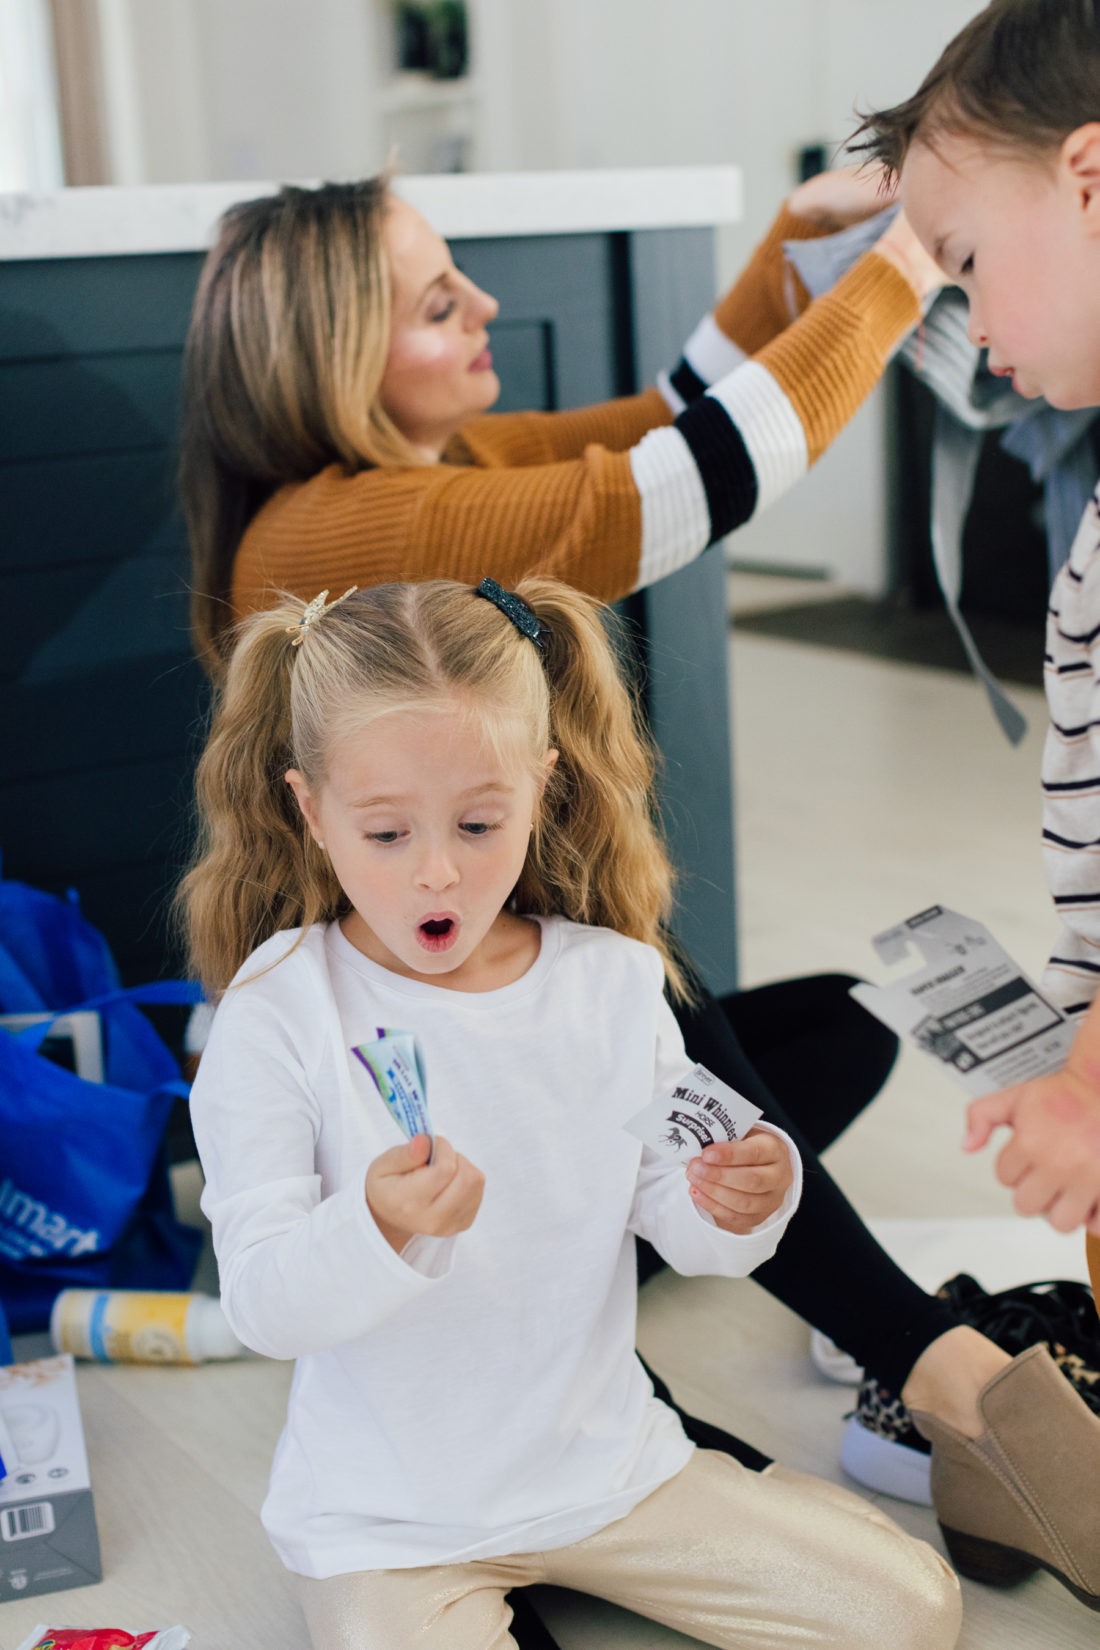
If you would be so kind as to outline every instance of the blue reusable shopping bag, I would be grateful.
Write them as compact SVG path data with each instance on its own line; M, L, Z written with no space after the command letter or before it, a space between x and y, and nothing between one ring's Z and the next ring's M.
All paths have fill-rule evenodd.
M94 999L118 992L122 983L104 935L83 917L74 891L65 900L0 876L0 1013L48 1012L61 1013ZM119 999L102 1010L107 1081L131 1088L148 1089L181 1079L177 1063L151 1024L129 1000ZM187 985L178 1001L198 1001L198 989Z
M104 938L81 915L73 897L66 901L10 881L0 881L0 1012L61 1014L89 1008L100 1013L105 1045L105 1082L93 1084L45 1058L38 1050L53 1021L44 1021L16 1034L0 1031L0 1297L14 1333L45 1326L54 1296L64 1287L187 1288L201 1242L198 1233L176 1221L161 1141L174 1097L188 1094L174 1058L136 1003L194 1003L199 988L178 980L122 991Z

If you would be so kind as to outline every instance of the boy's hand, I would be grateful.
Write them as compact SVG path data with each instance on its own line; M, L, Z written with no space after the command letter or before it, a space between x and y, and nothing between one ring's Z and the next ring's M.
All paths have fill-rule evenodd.
M975 1152L986 1145L995 1129L1005 1125L1014 1132L1000 1152L994 1165L999 1182L1014 1189L1014 1206L1022 1216L1043 1215L1056 1230L1068 1233L1083 1225L1091 1232L1100 1236L1100 1071L1075 1069L1073 1056L1062 1072L1036 1079L972 1101L967 1112L968 1128L962 1149Z
M732 1233L742 1235L749 1233L778 1210L794 1178L790 1157L784 1141L768 1131L752 1128L743 1140L712 1145L686 1166L691 1196L696 1205L711 1215L719 1226Z
M373 1161L366 1174L365 1191L368 1206L380 1231L398 1254L414 1235L450 1237L472 1226L483 1196L484 1176L476 1167L458 1153L444 1137L435 1137L434 1162L427 1164L432 1145L427 1135L417 1134L409 1143L392 1148Z

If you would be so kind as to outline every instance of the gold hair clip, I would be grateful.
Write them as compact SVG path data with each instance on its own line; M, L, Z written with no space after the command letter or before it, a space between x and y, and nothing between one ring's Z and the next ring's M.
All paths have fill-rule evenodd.
M286 627L286 633L292 637L291 646L296 647L300 646L309 627L325 614L356 591L358 587L353 585L339 597L327 604L328 590L321 591L305 608L301 618L296 624Z

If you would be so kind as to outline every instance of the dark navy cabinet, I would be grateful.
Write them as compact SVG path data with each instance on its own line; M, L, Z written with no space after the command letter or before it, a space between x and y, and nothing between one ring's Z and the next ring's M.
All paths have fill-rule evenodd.
M190 839L190 782L208 705L205 682L189 651L188 558L173 485L181 352L201 254L187 252L11 260L0 265L0 664L0 842L4 874L55 891L76 887L87 915L108 935L128 981L165 974L179 966L166 923L167 905ZM458 264L502 302L492 344L503 385L502 408L569 407L634 390L675 359L684 338L713 297L712 232L687 229L454 241ZM720 554L714 553L627 602L643 667L647 707L663 754L662 803L681 874L679 930L713 989L730 989L736 974L724 588Z

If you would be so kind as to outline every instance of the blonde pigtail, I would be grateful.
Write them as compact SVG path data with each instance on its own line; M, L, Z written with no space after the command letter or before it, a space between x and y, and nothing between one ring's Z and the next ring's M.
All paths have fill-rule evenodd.
M299 631L305 608L297 601L251 618L243 626L215 704L210 735L195 778L200 834L192 865L177 894L176 906L185 934L191 967L212 997L219 997L253 949L278 931L337 917L349 906L327 860L309 832L284 774L294 764L291 729L291 679L298 657L287 630Z
M667 928L673 907L674 874L656 820L656 761L636 699L624 681L606 628L615 617L597 601L553 579L532 577L516 587L548 632L541 648L550 690L550 741L560 753L549 779L529 858L516 891L516 909L534 913L559 913L579 922L608 927L654 946L661 953L673 995L686 1000L691 989Z

